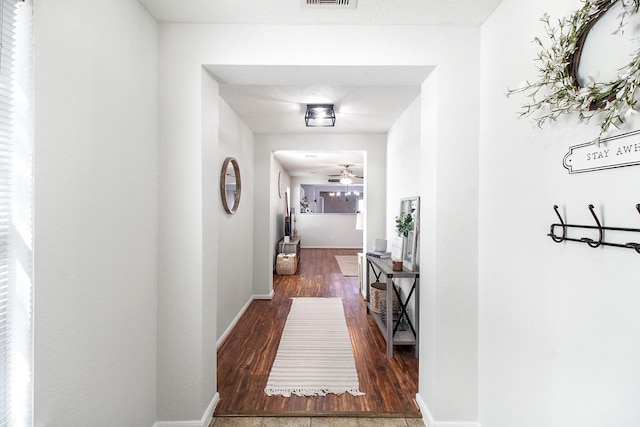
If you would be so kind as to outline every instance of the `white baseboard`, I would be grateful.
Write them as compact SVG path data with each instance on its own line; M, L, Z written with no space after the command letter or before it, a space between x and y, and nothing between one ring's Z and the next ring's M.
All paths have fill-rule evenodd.
M216 393L206 410L202 417L200 421L159 421L155 423L152 427L208 427L211 422L215 408L218 403L220 398L218 393Z
M266 295L255 295L251 298L255 300L262 300L267 299L269 300L273 298L274 294L273 288L270 293Z
M330 246L301 246L302 249L349 249L362 250L362 245L356 246L351 245L345 246L338 246L334 245Z
M255 297L251 297L240 310L231 323L226 329L216 343L216 348L219 348L221 345L227 338L231 331L235 326Z
M217 340L216 344L216 348L219 348L226 339L241 317L246 311L253 300L257 300L272 299L274 294L273 290L267 295L253 295L245 304L240 310L229 326L226 329L219 339Z
M474 422L454 422L434 421L433 417L428 407L424 401L419 393L416 396L416 401L418 405L423 416L423 421L426 427L481 427L480 423Z

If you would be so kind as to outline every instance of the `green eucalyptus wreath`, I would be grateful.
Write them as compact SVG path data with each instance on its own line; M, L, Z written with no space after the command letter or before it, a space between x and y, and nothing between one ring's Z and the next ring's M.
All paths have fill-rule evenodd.
M550 46L546 47L538 36L533 40L541 49L536 59L540 79L535 82L525 81L518 89L508 89L507 96L521 92L527 92L532 101L523 107L520 116L528 116L537 113L533 120L541 127L548 121L554 121L562 114L577 113L580 121L588 121L597 114L603 117L600 126L600 136L612 126L617 127L624 122L626 117L636 113L636 93L640 84L640 49L636 50L631 61L619 71L617 80L605 83L597 82L591 77L584 87L578 83L577 72L583 47L589 31L598 20L603 15L618 1L622 2L623 11L619 17L619 25L616 33L621 32L628 15L638 12L640 5L640 0L583 0L584 6L569 17L558 20L556 27L552 26L549 15L545 14L541 19L545 26L546 32L550 40Z

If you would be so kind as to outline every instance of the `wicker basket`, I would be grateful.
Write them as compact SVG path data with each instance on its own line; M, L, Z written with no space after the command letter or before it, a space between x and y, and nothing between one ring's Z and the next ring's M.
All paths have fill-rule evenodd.
M370 301L370 305L369 309L373 312L380 314L386 307L386 283L380 282L371 283ZM399 313L399 302L396 294L393 291L392 295L393 303L393 313Z
M282 253L277 255L276 266L276 274L281 275L294 275L296 272L298 263L296 254L286 254Z

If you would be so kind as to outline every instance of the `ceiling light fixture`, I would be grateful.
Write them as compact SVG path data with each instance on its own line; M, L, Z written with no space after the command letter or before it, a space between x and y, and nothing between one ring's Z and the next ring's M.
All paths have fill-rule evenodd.
M305 115L305 123L307 127L334 127L336 118L333 104L307 104L307 107Z
M344 177L340 179L340 183L347 186L351 184L352 184L353 181L348 177Z

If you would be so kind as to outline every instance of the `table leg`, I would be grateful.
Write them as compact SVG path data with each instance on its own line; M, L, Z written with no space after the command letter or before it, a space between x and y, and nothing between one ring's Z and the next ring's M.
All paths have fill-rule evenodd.
M363 278L365 289L365 297L366 313L369 314L370 312L369 306L370 300L370 292L369 271L370 265L369 261L365 258L363 268L364 271Z
M387 277L386 294L386 330L387 352L387 357L392 359L393 355L393 300L392 296L393 290L393 281L391 277Z
M415 319L416 327L419 332L420 326L420 297L419 292L420 288L419 283L419 279L420 278L416 277L416 284L414 300L415 312ZM418 358L419 354L419 333L416 333L415 340L416 341L415 348L415 357Z

